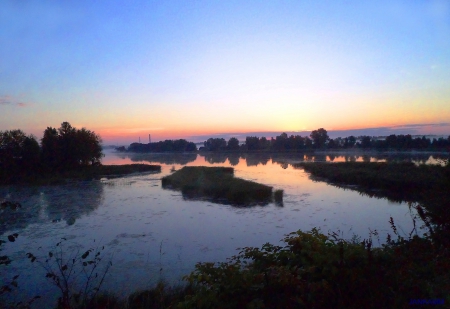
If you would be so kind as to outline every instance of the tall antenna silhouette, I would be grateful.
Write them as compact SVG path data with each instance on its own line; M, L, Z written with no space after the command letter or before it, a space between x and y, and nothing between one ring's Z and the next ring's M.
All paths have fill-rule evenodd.
M139 139L139 144L141 141L140 140L140 136Z
M149 143L151 143L151 134L149 134Z

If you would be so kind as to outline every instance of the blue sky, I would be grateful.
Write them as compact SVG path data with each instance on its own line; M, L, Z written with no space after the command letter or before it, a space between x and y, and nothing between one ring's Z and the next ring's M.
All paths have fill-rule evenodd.
M344 130L424 124L449 123L450 116L450 1L107 1L1 1L0 9L0 130L20 128L39 137L47 126L58 127L62 121L97 131L107 142L133 141L150 133L155 139L176 138L223 133L302 131L323 127L329 130ZM422 126L424 133L450 134L450 126Z

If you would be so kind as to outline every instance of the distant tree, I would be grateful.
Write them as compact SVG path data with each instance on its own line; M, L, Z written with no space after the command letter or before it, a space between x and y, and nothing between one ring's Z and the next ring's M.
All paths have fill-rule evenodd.
M314 147L317 148L322 148L325 146L329 139L329 137L326 130L322 128L320 128L320 129L312 131L310 135L310 136L314 143Z
M259 138L255 136L247 136L246 138L245 145L247 146L247 150L256 150L260 149L260 145Z
M270 141L268 141L266 137L261 137L259 141L259 148L262 149L266 149L270 148Z
M372 138L369 136L362 136L361 139L361 148L365 148L363 149L370 148L372 145Z
M356 137L354 136L349 136L344 139L344 148L352 148L356 143Z
M208 140L204 142L204 145L208 150L213 151L218 151L226 148L227 143L226 143L225 139L221 138L209 138Z
M189 152L196 151L197 151L197 147L195 143L191 142L187 142L189 143L186 146L185 151Z
M330 139L328 143L327 147L331 149L334 149L338 147L338 143L337 143L332 139Z
M272 144L272 148L275 150L284 150L289 149L289 141L288 136L287 134L283 132L283 133L276 137Z
M387 148L397 148L397 136L394 134L393 134L386 137L385 141Z
M239 140L237 138L233 137L231 137L228 142L227 147L228 150L239 150Z
M312 148L313 142L312 144L312 140L308 137L305 137L305 148L309 149Z

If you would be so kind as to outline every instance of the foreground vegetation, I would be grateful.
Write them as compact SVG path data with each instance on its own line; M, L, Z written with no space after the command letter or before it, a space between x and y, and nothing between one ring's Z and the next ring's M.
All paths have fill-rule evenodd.
M167 188L180 190L185 198L200 198L205 197L217 202L231 203L238 205L265 204L272 200L272 187L234 177L234 169L229 167L209 167L198 166L194 167L184 167L171 175L162 178L162 184L163 188ZM277 200L282 199L282 192L277 191Z
M350 240L340 239L337 234L325 235L314 229L308 232L298 231L287 235L284 240L285 246L275 246L268 243L259 248L247 247L224 263L198 263L193 272L184 278L188 285L176 287L170 287L162 282L151 290L135 292L126 299L119 299L113 295L97 294L81 303L75 297L62 293L58 308L269 308L409 308L413 304L435 304L448 305L450 301L450 253L448 244L438 242L432 233L423 238L413 235L405 238L398 234L395 225L391 218L393 237L389 235L386 244L379 248L373 248L371 239L362 241L357 238ZM54 276L64 276L54 271L50 279L58 284L64 280L56 280Z

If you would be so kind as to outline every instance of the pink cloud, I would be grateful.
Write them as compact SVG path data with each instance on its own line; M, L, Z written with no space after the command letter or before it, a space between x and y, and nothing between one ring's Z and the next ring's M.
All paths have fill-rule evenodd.
M28 104L20 101L16 99L11 96L7 95L3 96L0 96L0 105L14 105L20 107L24 107L28 106Z

